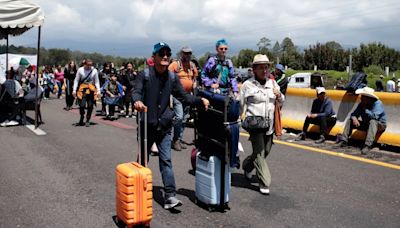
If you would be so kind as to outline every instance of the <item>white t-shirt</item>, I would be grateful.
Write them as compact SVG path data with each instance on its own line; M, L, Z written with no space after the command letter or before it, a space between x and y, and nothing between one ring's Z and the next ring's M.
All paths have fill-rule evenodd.
M78 85L82 79L86 78L89 73L90 73L90 75L88 81L89 81L94 84L98 92L99 90L100 92L100 84L98 75L98 71L93 66L90 70L86 70L84 67L80 67L77 72L76 75L74 82L73 88L73 92L76 92L78 88Z
M397 90L400 94L400 81L398 81L397 86Z
M395 82L392 80L388 80L386 84L386 91L389 92L395 92Z

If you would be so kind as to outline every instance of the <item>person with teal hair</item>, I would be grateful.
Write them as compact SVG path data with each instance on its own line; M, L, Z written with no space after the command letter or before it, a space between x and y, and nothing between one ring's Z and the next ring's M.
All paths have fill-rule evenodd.
M216 42L216 47L217 55L209 57L202 71L201 76L202 85L207 89L213 92L224 94L228 94L230 89L237 97L239 91L238 88L238 84L236 79L234 76L234 69L232 61L226 57L226 55L228 48L228 44L225 39L221 39Z

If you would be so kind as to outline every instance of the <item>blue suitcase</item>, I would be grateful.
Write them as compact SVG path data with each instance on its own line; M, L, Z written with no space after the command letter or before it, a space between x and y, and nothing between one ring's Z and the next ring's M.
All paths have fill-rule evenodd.
M195 181L195 185L196 205L199 201L208 206L209 211L214 207L220 205L221 189L221 161L218 157L214 156L204 157L200 154L197 154L196 163ZM227 207L229 200L231 180L231 176L228 165L227 163L225 166L225 182L224 186L225 192L225 203Z

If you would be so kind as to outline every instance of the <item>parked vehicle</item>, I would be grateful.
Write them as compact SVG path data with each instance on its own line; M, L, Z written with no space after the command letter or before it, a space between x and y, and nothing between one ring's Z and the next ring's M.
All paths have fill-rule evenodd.
M290 75L288 87L295 88L313 88L320 87L324 86L323 74L322 74L318 72L310 73L312 72L306 72L302 73L296 73L291 76Z

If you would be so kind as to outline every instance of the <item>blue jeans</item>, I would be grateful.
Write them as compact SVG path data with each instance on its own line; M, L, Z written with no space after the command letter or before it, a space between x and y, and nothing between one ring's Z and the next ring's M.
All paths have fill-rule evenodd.
M147 151L150 151L152 145L155 141L159 151L159 167L163 182L165 195L165 199L176 195L176 187L173 169L172 162L171 153L171 149L172 129L168 130L166 134L162 134L161 132L156 130L156 127L148 125L148 132ZM142 135L144 134L143 126L142 128ZM142 140L142 145L144 144ZM141 138L143 140L142 136ZM143 121L142 124L143 125Z
M173 104L175 115L174 128L174 132L173 141L180 140L182 139L186 120L189 115L190 107L188 106L183 106L183 105L178 99L174 98L173 99Z
M58 82L56 82L58 86L58 96L57 94L58 98L62 95L62 88L63 82L56 81Z

